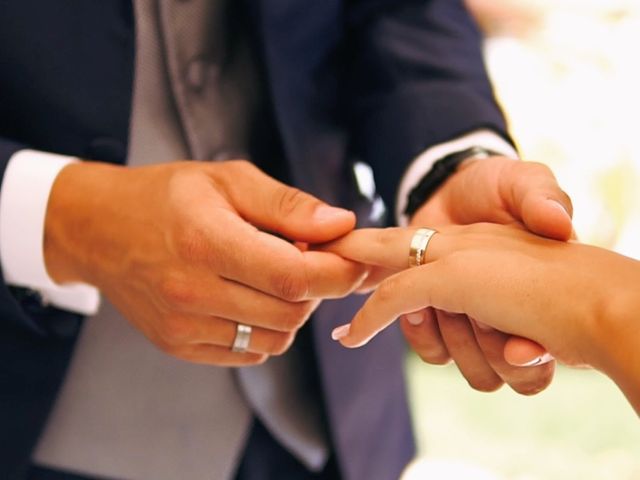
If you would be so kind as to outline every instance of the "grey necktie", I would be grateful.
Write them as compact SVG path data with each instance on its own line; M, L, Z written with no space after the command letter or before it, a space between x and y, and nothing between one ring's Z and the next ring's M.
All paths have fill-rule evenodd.
M57 468L125 479L221 479L230 477L242 452L253 409L276 438L311 469L319 469L326 462L327 448L315 399L305 398L299 380L304 374L296 357L300 353L295 350L262 366L240 370L236 381L233 370L187 364L162 354L119 315L106 301L99 314L85 323L63 388L34 455L34 461ZM186 44L205 41L194 37L202 28L203 17L213 29L215 19L202 14L223 11L204 0L178 3L140 0L136 2L137 50L134 101L129 157L129 165L141 165L197 156L210 147L211 139L201 138L203 130L217 131L215 119L192 118L185 124L186 111L171 100L171 74L181 70L164 63L169 53L162 50L162 5L165 20L175 21L177 39ZM210 117L213 112L195 98L198 111ZM172 45L165 36L165 48ZM221 148L213 142L211 149Z

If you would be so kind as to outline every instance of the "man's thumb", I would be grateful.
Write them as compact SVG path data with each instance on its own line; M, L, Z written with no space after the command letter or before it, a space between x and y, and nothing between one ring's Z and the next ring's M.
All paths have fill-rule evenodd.
M525 201L523 211L523 221L528 228L535 233L546 237L564 241L568 240L572 237L573 231L570 204L569 207L563 202L551 197L543 192L541 192L537 195L531 194Z
M571 199L560 187L552 171L545 165L534 162L512 162L502 178L501 188L502 196L508 210L517 220L522 221L528 230L545 237L566 241L570 239L573 231L572 220L573 209Z
M348 233L355 227L356 220L354 212L331 206L311 195L296 188L288 186L270 177L248 162L232 162L238 164L233 166L236 171L233 179L225 183L225 190L232 205L245 220L261 229L278 233L291 240L313 243L320 243L332 240Z

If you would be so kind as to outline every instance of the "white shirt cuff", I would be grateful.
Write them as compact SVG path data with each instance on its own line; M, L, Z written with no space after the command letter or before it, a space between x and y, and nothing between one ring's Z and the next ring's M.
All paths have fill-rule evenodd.
M0 191L0 262L6 283L39 291L45 302L59 308L91 316L97 312L100 301L99 291L90 285L77 283L63 286L55 283L48 274L45 264L43 246L45 219L50 192L58 174L65 166L78 160L72 157L30 150L20 150L12 156L7 166Z
M492 130L481 129L441 144L429 148L416 158L406 171L402 179L396 200L396 218L399 226L408 226L409 218L404 214L410 193L430 170L435 162L453 153L463 151L473 147L480 147L500 153L509 158L518 159L518 154L512 145Z

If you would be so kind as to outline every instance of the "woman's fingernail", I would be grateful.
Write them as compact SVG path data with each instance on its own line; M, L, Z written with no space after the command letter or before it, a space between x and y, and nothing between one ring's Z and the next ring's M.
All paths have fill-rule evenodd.
M539 365L548 363L556 359L549 353L545 353L540 359Z
M333 340L337 341L345 337L349 334L350 328L350 324L345 324L334 329L332 332L331 336Z
M424 319L424 316L422 312L411 312L413 313L409 313L405 314L405 317L408 322L409 323L414 326L417 326L423 323Z
M331 221L339 219L353 216L353 212L341 208L333 207L326 205L319 205L315 210L313 214L313 219L320 222L327 221Z
M530 361L520 365L522 367L530 367L538 365L541 363L542 357L538 357Z
M529 362L519 365L522 367L529 367L542 365L548 363L553 360L554 360L554 358L551 354L547 353L545 353L545 354L534 359Z

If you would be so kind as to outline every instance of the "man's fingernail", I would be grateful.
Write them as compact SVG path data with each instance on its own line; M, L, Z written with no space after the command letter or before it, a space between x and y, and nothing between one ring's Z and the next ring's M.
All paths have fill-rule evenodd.
M333 340L337 341L345 337L349 334L350 328L350 324L346 324L338 327L333 330L331 336Z
M424 316L422 312L411 312L413 313L409 313L405 314L405 317L408 322L412 325L417 326L423 323L424 319Z
M554 360L554 358L551 354L547 353L545 353L545 354L534 359L529 362L519 365L522 367L529 367L542 365L548 363L553 360Z
M329 205L319 205L315 210L313 214L313 219L317 221L332 221L343 218L351 217L354 215L351 211L340 208L328 206Z
M549 204L559 211L561 211L571 222L571 217L569 213L563 204L558 201L550 199Z

